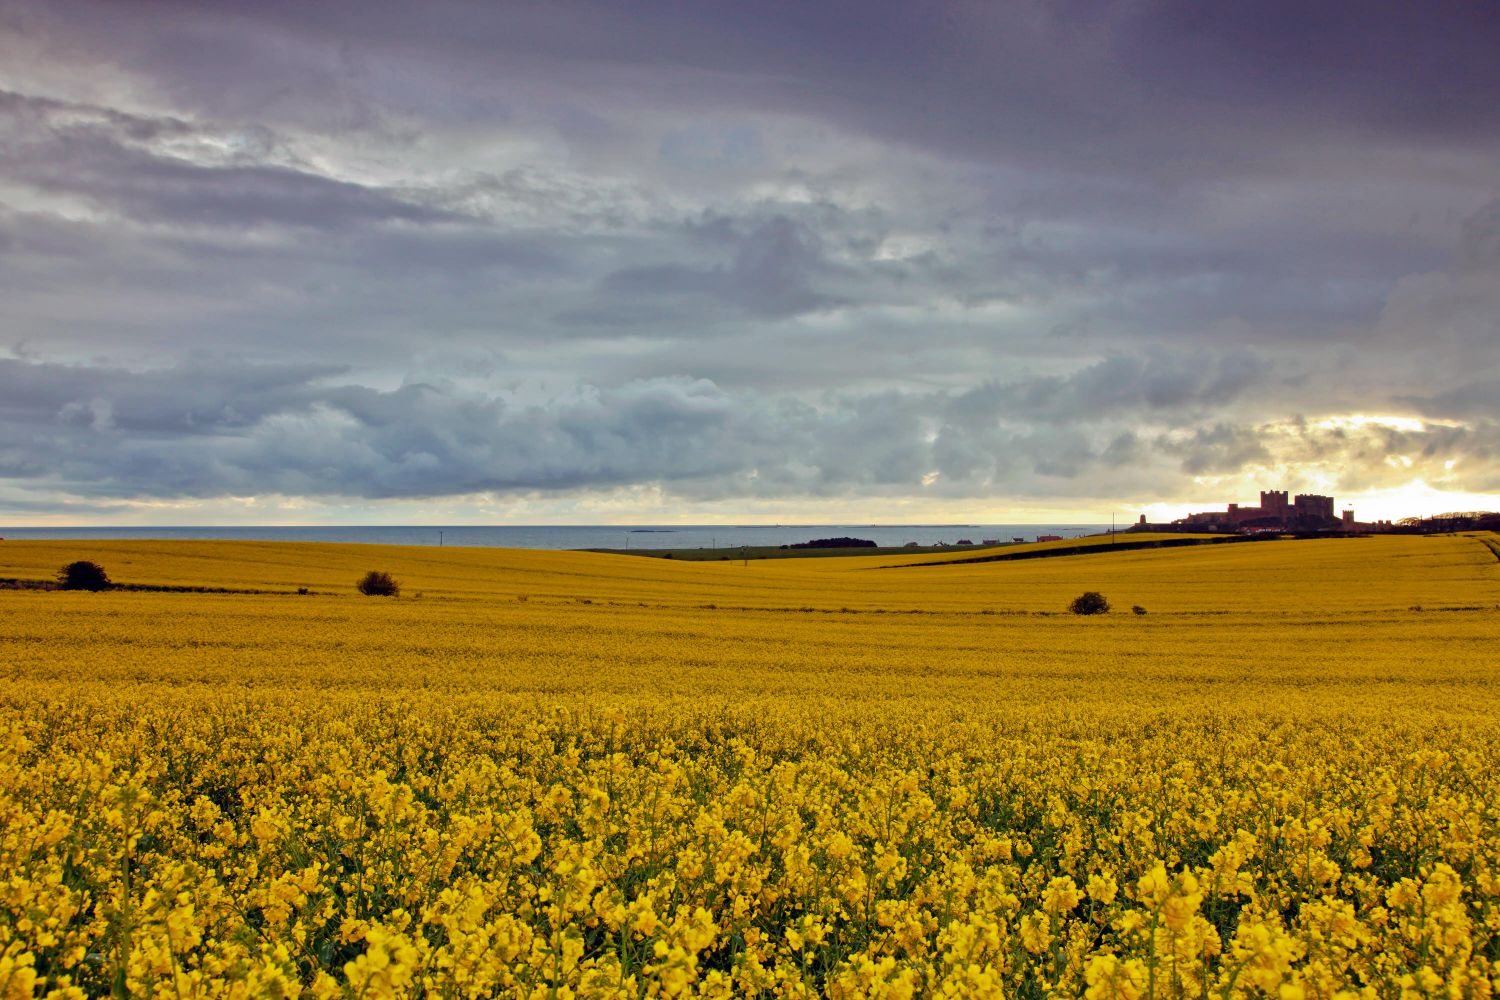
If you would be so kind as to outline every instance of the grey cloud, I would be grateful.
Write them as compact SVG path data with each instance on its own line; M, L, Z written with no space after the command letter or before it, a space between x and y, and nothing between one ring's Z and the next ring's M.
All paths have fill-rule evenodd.
M748 476L758 489L828 493L864 486L879 489L920 489L932 473L984 489L1005 477L1073 478L1089 469L1116 466L1135 443L1117 430L1101 435L1088 422L1038 433L1010 419L980 427L950 422L947 394L896 392L834 395L813 406L747 393L729 394L704 379L660 378L604 387L580 386L536 400L512 392L474 391L443 383L413 383L386 391L348 383L336 369L315 366L245 367L202 363L163 370L137 371L0 358L1 474L19 480L46 478L65 483L75 495L117 498L199 496L271 492L380 498L453 495L481 491L600 489L630 483L698 484L697 490L743 488Z
M1500 374L1500 358L1493 348L1500 343L1500 214L1500 202L1491 201L1466 216L1460 223L1453 266L1404 275L1392 285L1382 311L1364 343L1381 351L1377 358L1388 363L1414 365L1421 373L1421 382L1436 395Z
M774 319L832 307L840 300L815 289L815 282L834 268L824 256L816 233L783 216L775 216L744 232L723 234L717 242L728 243L729 261L717 266L663 264L623 268L604 276L603 290L629 298L656 299L702 299L722 303L746 314Z
M169 133L177 137L196 133L176 120L157 121L87 108L96 122L58 121L80 107L53 101L29 101L12 93L0 106L14 139L24 130L30 141L11 141L0 155L0 172L44 192L74 194L138 220L155 223L251 227L264 224L332 229L383 222L431 223L457 220L452 214L402 199L392 193L337 180L284 166L264 164L204 164L119 141L123 138L149 142Z
M1117 48L1134 77L1148 84L1151 96L1195 100L1227 110L1275 106L1284 115L1312 123L1341 122L1371 130L1433 136L1500 127L1500 113L1490 98L1500 87L1500 70L1489 55L1500 42L1500 21L1492 8L1450 0L1415 7L1401 4L1310 6L1288 0L1206 8L1186 0L1168 0L1138 7L1139 16L1122 20Z
M1165 452L1179 457L1182 471L1190 475L1219 474L1233 473L1252 465L1268 465L1273 461L1264 436L1254 428L1238 427L1223 423L1218 423L1210 427L1197 429L1187 436L1178 438L1169 437L1158 442Z
M376 497L448 495L486 489L560 489L707 475L724 471L735 453L720 446L740 418L714 386L690 380L659 380L604 390L588 390L541 405L525 405L493 395L467 395L442 386L414 384L385 392L353 385L320 385L326 370L181 369L142 373L10 361L0 366L8 433L0 448L0 474L19 479L52 477L82 496L209 496L255 492Z
M1046 497L1084 489L1141 490L1291 462L1340 468L1345 489L1377 488L1411 469L1473 489L1494 485L1494 421L1410 431L1381 426L1331 427L1302 422L1256 425L1201 420L1186 409L1155 412L1159 422L1119 426L1141 418L1141 396L1124 396L1124 411L1095 410L1070 422L1035 425L1015 416L956 417L951 394L898 392L831 395L814 406L751 393L728 393L706 380L659 378L606 386L581 385L545 396L469 389L441 382L412 383L387 391L349 383L337 371L318 367L248 368L207 364L151 372L12 359L0 360L0 476L19 484L47 484L89 501L275 494L386 499L536 491L560 493L654 484L680 497L891 495ZM1015 386L1023 398L1037 387Z
M1391 428L1369 428L1359 431L1320 431L1302 437L1291 451L1294 460L1317 461L1340 470L1341 484L1349 491L1403 486L1416 476L1431 484L1448 485L1474 492L1492 492L1500 487L1500 473L1495 462L1500 456L1500 423L1490 420L1455 426L1429 426L1416 431Z
M33 514L49 516L67 515L79 517L117 515L130 512L130 505L120 502L103 502L81 501L71 498L52 497L45 499L32 499L16 496L0 496L0 510L18 514Z
M33 135L54 134L59 131L107 128L133 141L145 142L166 138L194 135L196 130L188 121L172 116L150 117L127 113L112 108L72 101L65 101L0 89L0 111L7 128L19 130L22 125Z
M798 452L806 457L801 459L819 470L820 481L844 486L860 484L902 484L910 488L932 469L923 423L931 403L905 393L885 392L838 400L830 410L818 415L815 431L806 442L799 442Z
M1469 270L1500 271L1500 199L1496 199L1478 209L1464 221L1461 232L1459 259L1462 266Z
M391 59L459 59L475 73L510 65L527 74L551 61L570 64L585 85L626 85L686 108L707 103L766 104L851 120L883 135L970 155L999 149L1096 161L1128 157L1201 172L1264 157L1268 131L1285 143L1295 126L1305 140L1334 121L1377 135L1402 130L1427 138L1500 134L1500 118L1488 98L1500 88L1493 57L1500 29L1486 5L1442 3L1420 7L1281 4L1206 9L1192 3L960 5L937 15L927 4L883 3L862 8L857 17L836 6L639 3L626 12L609 3L511 4L500 18L469 2L363 5L355 17L345 5L266 2L253 5L158 4L148 20L162 23L151 54L168 59L192 86L191 96L218 109L277 102L275 81L291 80L347 103L337 83L363 70L338 54L340 42L368 47ZM206 30L229 10L242 30L234 35ZM252 26L268 37L304 43L251 48ZM133 34L119 17L94 16L118 37ZM1279 111L1273 123L1252 113L1268 105Z
M1271 365L1249 351L1232 351L1216 357L1198 352L1178 356L1155 351L1144 357L1113 357L1066 375L1011 383L991 383L962 394L954 400L950 409L957 419L967 422L981 422L998 418L1065 423L1162 411L1201 409L1229 404L1251 389L1270 382Z
M1482 5L1209 8L1189 3L876 5L610 3L258 4L14 0L0 20L0 340L39 353L0 364L0 477L103 497L210 496L251 489L370 498L665 483L679 496L1098 496L1101 490L1167 498L1188 478L1287 461L1348 462L1372 483L1453 462L1471 484L1496 412L1500 222L1493 167L1500 144L1500 22ZM1412 438L1320 428L1319 415L1354 412L1420 414L1458 425ZM1412 467L1384 463L1390 448L1407 449Z
M310 365L226 367L187 363L171 369L134 372L119 368L59 365L0 358L0 416L17 423L45 420L49 414L66 424L82 424L134 434L209 435L254 425L272 414L307 407L316 399L316 382L342 372L339 367Z
M1424 416L1437 419L1466 418L1485 418L1500 420L1500 378L1465 382L1445 392L1423 396L1408 396L1400 398L1402 404L1411 407Z
M1133 431L1122 431L1111 440L1100 455L1101 460L1106 464L1113 467L1121 467L1141 461L1148 456L1147 444Z
M1255 213L1253 225L1229 233L1171 230L1163 222L1201 202L1206 192L1082 158L1036 170L1025 167L1044 143L1028 142L986 153L987 168L960 170L962 190L950 205L937 193L957 179L942 170L923 180L921 197L941 205L941 215L918 220L948 253L896 263L833 264L825 251L838 241L873 238L828 215L771 223L745 210L739 248L709 248L684 225L676 242L661 234L681 215L663 181L633 164L622 178L593 177L581 185L521 184L515 178L545 176L545 169L508 171L487 186L466 175L429 191L367 187L264 161L266 149L294 159L274 132L233 123L260 118L289 130L317 125L321 142L344 133L281 112L349 99L390 104L392 115L354 116L349 144L397 155L417 138L442 148L417 122L441 125L444 102L477 86L504 90L508 62L466 58L499 45L535 68L525 83L541 102L596 106L613 123L673 135L692 130L670 115L658 126L643 101L690 116L701 104L733 119L780 108L779 88L799 79L807 89L794 113L841 123L859 122L875 106L900 125L908 93L889 99L886 66L934 58L955 38L965 43L932 67L940 79L966 73L1024 83L1029 101L986 102L982 91L955 86L941 109L990 137L997 115L1041 115L1072 84L1043 70L1059 57L1037 58L1050 45L1107 53L1112 34L1128 33L1130 18L1119 13L1074 25L1075 11L1018 8L997 20L972 10L945 24L918 8L892 5L832 39L821 35L843 25L826 12L782 11L789 23L729 10L690 13L645 7L623 25L609 9L583 5L569 15L540 6L509 12L502 24L463 4L446 8L450 17L413 18L397 7L376 4L336 33L344 14L271 4L232 13L149 4L136 20L103 10L70 26L67 34L105 47L111 59L130 64L139 44L153 57L134 66L188 108L229 120L237 134L260 129L261 153L233 166L184 166L135 148L116 168L103 166L123 152L99 138L147 127L149 118L94 118L85 162L77 189L128 207L145 221L341 228L387 220L381 238L420 233L392 266L362 280L339 271L329 255L364 251L316 240L283 252L292 268L339 291L341 308L355 311L390 289L389 272L443 257L457 260L521 234L443 225L444 212L481 220L494 201L536 216L535 225L557 227L613 228L623 238L612 257L632 263L599 273L600 245L574 239L560 253L572 280L523 305L529 337L608 336L607 328L671 339L733 319L784 320L839 304L921 303L937 294L963 303L1078 301L1111 341L1185 340L1206 335L1226 316L1252 320L1263 343L1305 339L1309 323L1333 338L1333 325L1370 316L1394 275L1433 259L1426 243L1327 226L1311 240L1302 214ZM843 184L881 176L882 163L819 174L769 151L752 178L777 183L802 178L836 202ZM511 102L479 101L468 106L466 123L496 139L513 139L524 125ZM474 318L443 315L451 297L413 288L441 332L473 336ZM625 208L589 188L628 177L647 192L644 204ZM852 81L875 76L828 106L820 81L844 63ZM518 315L472 286L458 289L457 301ZM635 41L577 76L570 61L600 55L623 36ZM708 67L715 71L692 86L656 85ZM991 45L1023 56L1012 65L974 47ZM281 321L308 326L326 321L313 310ZM399 97L433 100L401 109L392 79L408 85ZM251 268L277 267L246 247ZM1358 200L1332 218L1359 219ZM1082 113L1071 93L1055 109ZM707 47L696 53L679 44L691 36ZM163 115L191 133L207 127ZM181 265L183 274L211 268L205 262ZM744 125L721 126L728 136L748 134ZM900 225L902 206L892 205L888 224Z
M1428 424L1416 429L1378 424L1339 426L1299 419L1259 425L1220 423L1188 432L1163 435L1154 443L1158 452L1178 458L1181 472L1190 475L1232 475L1249 471L1289 475L1302 484L1307 472L1315 472L1317 484L1332 481L1337 495L1403 487L1418 478L1432 487L1482 493L1494 491L1500 482L1495 459L1500 456L1500 422L1486 418L1463 424Z

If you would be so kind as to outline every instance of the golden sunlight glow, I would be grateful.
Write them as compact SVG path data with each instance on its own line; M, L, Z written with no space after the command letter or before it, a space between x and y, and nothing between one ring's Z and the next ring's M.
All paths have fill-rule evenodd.
M1358 493L1336 498L1340 509L1353 508L1361 521L1394 520L1404 517L1422 517L1451 512L1500 510L1500 494L1444 490L1419 479L1395 488Z
M1324 417L1311 422L1309 426L1315 429L1361 430L1373 427L1390 429L1409 432L1419 432L1430 426L1452 426L1451 424L1405 416L1368 414L1343 414Z

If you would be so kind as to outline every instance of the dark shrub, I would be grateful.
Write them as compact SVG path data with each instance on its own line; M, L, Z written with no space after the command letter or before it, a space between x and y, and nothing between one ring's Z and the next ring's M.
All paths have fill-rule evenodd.
M1089 591L1080 595L1071 602L1069 609L1072 613L1079 615L1093 615L1107 613L1110 609L1110 605L1104 596L1099 592Z
M1147 610L1143 606L1137 605L1132 606L1132 612L1138 616L1147 614Z
M111 583L104 568L98 564L90 561L76 561L66 565L59 570L57 578L60 588L66 590L102 591L111 588Z
M357 585L358 591L367 596L398 596L400 589L399 584L389 573L381 571L370 571L361 578Z
M861 539L845 536L831 538L815 539L802 543L794 543L789 546L782 546L794 549L848 548L865 547L877 547L877 543L872 540Z

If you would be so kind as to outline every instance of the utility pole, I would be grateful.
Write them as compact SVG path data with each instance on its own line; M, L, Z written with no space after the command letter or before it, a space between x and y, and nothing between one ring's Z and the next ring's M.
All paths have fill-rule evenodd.
M439 530L439 544L441 548L443 545L443 536L444 534L442 530Z
M1116 513L1112 511L1111 530L1110 537L1111 535L1111 545L1115 545L1116 525Z

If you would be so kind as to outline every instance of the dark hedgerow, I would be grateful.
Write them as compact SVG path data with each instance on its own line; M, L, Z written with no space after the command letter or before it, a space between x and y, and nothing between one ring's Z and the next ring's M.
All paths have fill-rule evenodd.
M65 565L58 572L57 579L60 589L69 590L102 591L111 588L111 582L104 568L98 564L91 561L80 560Z
M1099 592L1089 591L1080 595L1071 602L1069 609L1072 613L1079 615L1093 615L1107 613L1110 609L1110 605L1104 596Z
M400 587L396 580L388 573L383 571L370 571L359 580L357 587L360 593L369 596L399 596Z

